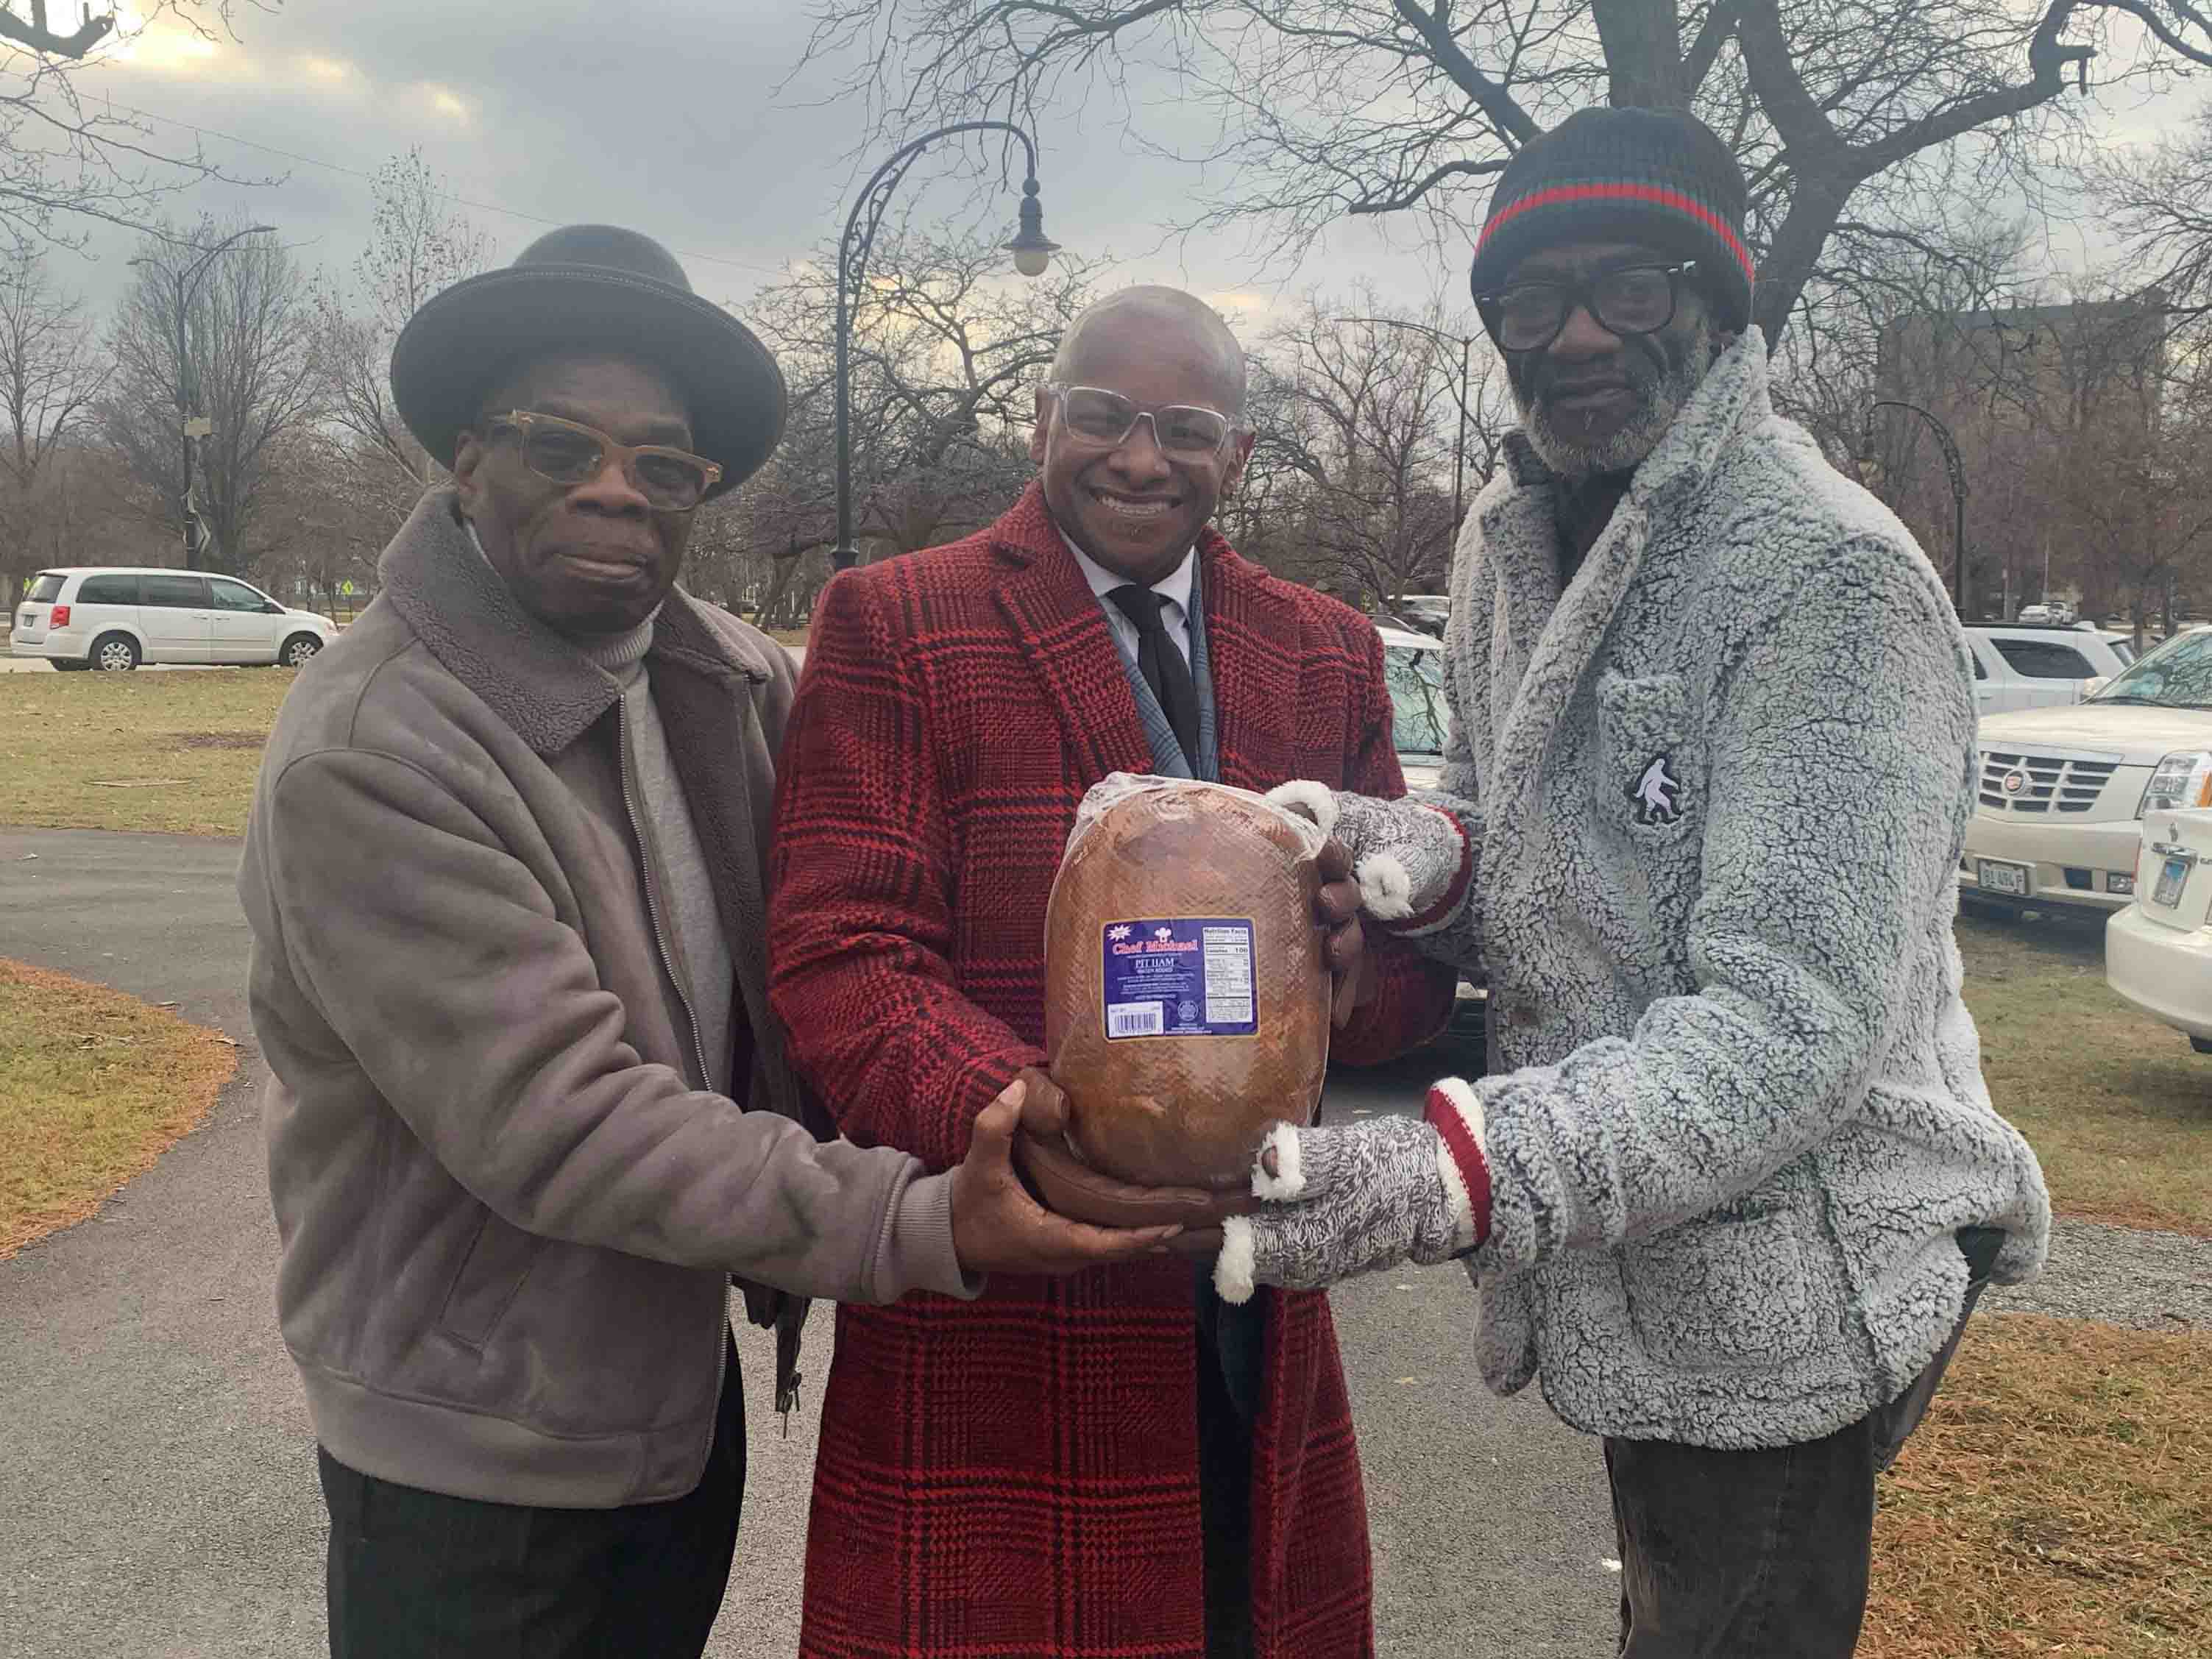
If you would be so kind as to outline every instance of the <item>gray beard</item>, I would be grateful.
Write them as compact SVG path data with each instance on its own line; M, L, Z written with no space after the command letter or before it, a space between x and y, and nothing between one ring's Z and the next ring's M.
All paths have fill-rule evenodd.
M1570 481L1632 471L1650 456L1701 383L1712 359L1711 319L1700 318L1685 343L1687 349L1652 380L1638 379L1635 388L1643 401L1638 413L1606 439L1593 444L1565 438L1551 426L1540 402L1530 403L1516 384L1513 393L1525 434L1536 453L1554 473Z

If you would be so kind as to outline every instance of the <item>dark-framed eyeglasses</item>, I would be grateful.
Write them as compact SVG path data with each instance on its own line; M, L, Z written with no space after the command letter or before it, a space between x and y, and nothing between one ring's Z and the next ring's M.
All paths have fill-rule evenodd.
M1519 352L1545 349L1557 338L1577 307L1586 307L1600 326L1615 336L1646 335L1664 328L1675 316L1684 281L1698 270L1693 259L1673 264L1638 264L1602 270L1583 281L1534 281L1513 283L1494 293L1475 295L1479 313L1496 343L1504 350Z
M1102 388L1046 382L1044 389L1059 399L1065 428L1082 442L1106 448L1118 447L1133 434L1139 422L1150 422L1155 443L1164 453L1188 459L1205 459L1218 454L1238 427L1231 418L1214 410L1192 405L1169 405L1146 410L1117 392Z
M720 465L675 447L658 445L626 446L588 425L540 412L516 410L487 419L487 431L514 430L519 436L520 459L530 471L550 482L573 487L597 477L611 460L622 466L625 477L653 507L665 511L689 511L696 507L723 474Z

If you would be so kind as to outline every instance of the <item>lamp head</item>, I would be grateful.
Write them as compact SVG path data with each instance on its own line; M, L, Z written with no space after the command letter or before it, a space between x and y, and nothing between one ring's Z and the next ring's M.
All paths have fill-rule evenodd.
M1042 228L1042 211L1036 181L1033 178L1025 180L1020 210L1020 228L1017 237L1005 246L1013 254L1016 270L1026 277L1040 276L1048 268L1051 255L1060 246L1045 237Z

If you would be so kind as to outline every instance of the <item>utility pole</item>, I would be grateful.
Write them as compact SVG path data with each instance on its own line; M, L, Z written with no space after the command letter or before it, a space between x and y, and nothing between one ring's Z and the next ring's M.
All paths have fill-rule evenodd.
M180 446L180 501L185 568L198 570L205 544L197 500L192 447L194 440L212 434L212 421L197 413L199 390L188 348L186 314L199 283L215 258L246 236L274 231L274 226L257 225L240 229L205 252L191 266L173 271L160 261L143 257L130 260L129 264L158 270L173 278Z

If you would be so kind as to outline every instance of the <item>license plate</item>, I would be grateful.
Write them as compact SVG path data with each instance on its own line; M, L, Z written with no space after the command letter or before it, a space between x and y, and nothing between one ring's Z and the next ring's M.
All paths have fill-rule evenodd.
M32 611L27 609L20 613L20 625L27 629L32 626L33 619Z
M2179 906L2186 880L2189 861L2180 857L2169 856L2165 859L2154 890L2153 902L2162 908Z
M1977 865L1977 880L1979 886L1991 892L2024 897L2029 895L2031 889L2031 869L2027 866L1990 860L1978 860Z

